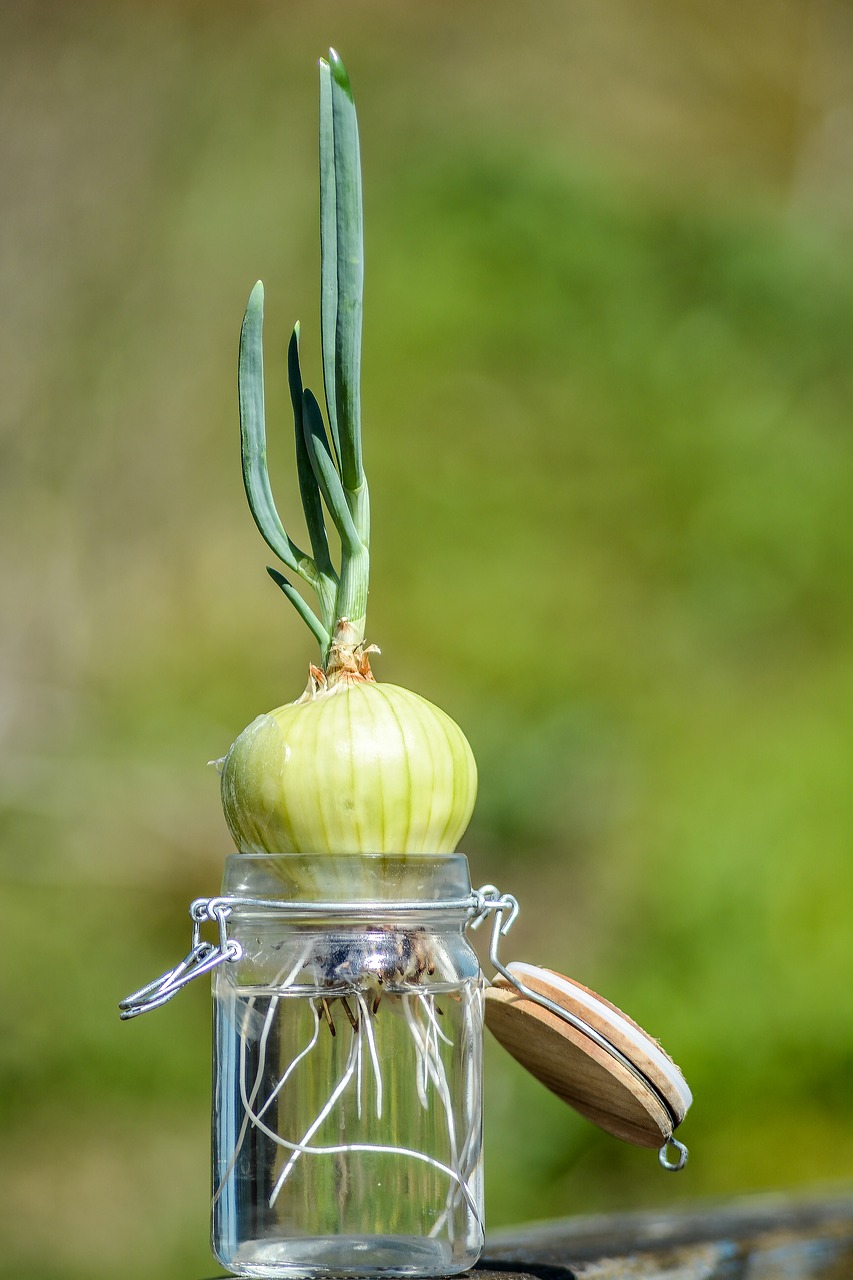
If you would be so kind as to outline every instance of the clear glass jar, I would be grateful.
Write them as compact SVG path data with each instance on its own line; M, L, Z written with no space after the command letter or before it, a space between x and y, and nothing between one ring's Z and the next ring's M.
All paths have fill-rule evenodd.
M258 856L238 854L228 858L222 894L262 902L232 904L227 934L241 945L242 956L214 971L213 1191L212 1242L221 1265L240 1275L449 1275L473 1266L483 1246L481 1071L483 983L478 961L464 937L471 886L464 856Z

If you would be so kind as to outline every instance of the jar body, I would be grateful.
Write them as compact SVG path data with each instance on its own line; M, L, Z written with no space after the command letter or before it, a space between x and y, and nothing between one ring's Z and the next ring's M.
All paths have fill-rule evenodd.
M467 911L429 905L465 899L470 892L465 858L305 858L233 856L226 872L225 891L234 896L305 902L312 914L242 906L233 909L227 928L243 949L240 960L220 965L214 975L213 1250L223 1266L241 1275L446 1275L472 1267L483 1245L481 1136L482 979L476 958L464 938ZM331 904L320 916L311 901Z

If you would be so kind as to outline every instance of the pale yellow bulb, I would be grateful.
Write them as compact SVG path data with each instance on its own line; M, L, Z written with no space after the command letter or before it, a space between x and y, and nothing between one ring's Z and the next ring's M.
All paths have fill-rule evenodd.
M392 685L365 680L318 692L314 698L289 704L258 717L235 741L225 759L222 775L222 801L227 823L239 850L249 853L445 853L455 851L470 819L476 797L477 771L471 748L459 727L443 711L411 691Z

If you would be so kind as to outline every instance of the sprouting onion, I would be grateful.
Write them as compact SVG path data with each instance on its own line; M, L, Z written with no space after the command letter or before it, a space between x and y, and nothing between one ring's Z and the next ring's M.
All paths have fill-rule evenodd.
M360 390L363 257L361 182L357 121L349 80L340 57L332 50L328 61L320 60L320 179L322 364L328 431L317 398L302 384L297 323L288 349L288 377L294 417L297 473L311 552L301 551L286 531L274 504L267 467L262 338L264 288L259 281L251 292L242 327L238 364L243 477L251 513L265 541L285 567L316 592L316 612L278 569L267 570L319 642L321 663L310 667L308 685L300 698L257 717L234 742L222 764L222 800L226 820L239 850L251 853L452 853L470 820L476 793L476 766L467 738L448 715L412 691L374 680L365 634L369 573L370 509L362 456ZM340 568L332 563L325 511L340 541Z
M257 717L237 738L222 763L222 800L226 819L238 849L245 853L307 855L289 875L324 901L337 874L348 881L333 884L334 895L345 902L376 873L376 860L321 855L398 855L380 859L381 876L407 855L452 853L468 823L476 794L476 765L467 739L449 716L413 692L374 680L365 635L369 572L370 514L361 443L360 380L363 260L360 162L356 116L347 73L334 50L320 66L321 335L327 423L314 395L302 385L297 324L288 349L288 374L295 428L297 474L311 554L295 545L276 511L267 470L262 341L263 289L259 282L251 293L240 336L239 383L243 476L250 509L263 538L285 567L315 591L316 611L277 568L267 570L317 639L321 651L301 698ZM225 1192L247 1138L267 1144L271 1168L285 1151L267 1195L271 1211L300 1159L343 1158L342 1198L350 1182L346 1160L369 1156L430 1163L449 1182L445 1205L430 1228L430 1238L445 1235L452 1249L458 1206L479 1216L469 1188L479 1151L478 1126L459 1144L447 1065L454 1051L473 1069L476 1035L459 1033L457 1051L443 1009L458 1006L468 1027L480 996L478 983L461 982L439 938L380 916L364 934L342 927L338 916L335 932L308 932L296 964L284 963L270 989L260 1036L256 1027L263 1007L253 990L237 1021L240 1046L238 1077L243 1116L213 1200ZM364 1064L370 1061L375 1089L375 1122L382 1120L384 1094L379 1043L394 1045L395 1024L407 1030L418 1101L431 1118L423 1133L446 1128L447 1158L439 1162L419 1148L378 1141L372 1122L361 1127ZM273 1109L295 1071L335 1082L303 1136L295 1143L272 1124ZM292 1044L283 1031L303 1000L311 1007L312 1038L274 1068L266 1046ZM312 1142L334 1112L334 1145ZM339 567L332 562L326 516L340 543ZM355 1108L357 1141L340 1141ZM320 1044L321 1022L331 1034ZM362 870L362 886L348 882ZM386 1134L398 1132L391 1118Z

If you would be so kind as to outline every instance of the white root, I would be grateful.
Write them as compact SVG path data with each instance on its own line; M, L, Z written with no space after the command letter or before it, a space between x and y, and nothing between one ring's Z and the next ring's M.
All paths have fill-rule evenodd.
M363 996L359 993L357 997L360 1012L359 1023L359 1029L363 1028L366 1036L374 1074L376 1093L376 1112L377 1118L381 1118L382 1112L383 1094L381 1070L376 1045L372 1019L369 1013Z
M249 1098L249 1106L244 1105L244 1116L232 1155L213 1197L212 1204L216 1204L235 1166L249 1127L251 1110L261 1086L266 1063L267 1042L280 997L275 995L270 1001L259 1041L259 1053L255 1079ZM255 1010L257 998L253 996L247 1004L244 1019L244 1030L240 1038L240 1075L242 1096L245 1083L245 1054L248 1023ZM307 944L287 977L282 980L285 969L280 970L272 984L275 989L287 989L292 985L297 975L302 969L309 953ZM258 1114L262 1115L283 1086L291 1071L316 1041L320 1025L316 1021L315 1034L311 1043L292 1063ZM312 1002L312 1010L317 1014Z
M418 1072L418 1091L423 1107L428 1107L426 1087L430 1078L444 1108L447 1122L451 1161L452 1165L458 1168L458 1157L455 1122L445 1069L438 1047L438 1034L447 1039L440 1031L434 1013L428 1009L428 1003L423 993L418 993L419 1002L428 1011L428 1023L424 1029L418 1021L411 1007L409 995L403 997L405 1015L422 1064L423 1076Z
M360 1122L362 1118L363 1076L363 1044L364 1040L363 1021L367 1018L366 1006L361 996L357 994L356 998L358 1010L358 1028L355 1034L358 1042L357 1053L357 1064L356 1073L357 1077L356 1092L357 1118Z
M293 1059L256 1115L259 1119L267 1110L284 1086L297 1066L315 1046L319 1037L321 1025L321 1020L315 1003L311 1000L310 1005L314 1020L314 1027L312 1037L304 1049Z
M306 962L305 954L280 985L270 1001L258 1041L258 1059L251 1089L247 1081L247 1029L240 1035L239 1086L243 1120L233 1153L213 1198L215 1203L232 1173L249 1127L254 1125L277 1146L290 1153L275 1182L267 1203L273 1207L302 1155L341 1155L364 1153L396 1155L424 1162L450 1179L445 1206L429 1233L433 1239L446 1229L453 1244L455 1211L463 1199L478 1225L482 1226L468 1180L476 1164L479 1129L476 1119L459 1151L455 1119L441 1045L454 1046L437 1019L433 996L419 989L387 994L388 1004L394 998L407 1024L415 1054L415 1082L420 1105L428 1110L430 1083L438 1097L446 1119L449 1163L408 1147L366 1143L344 1143L328 1146L313 1146L312 1141L352 1084L354 1090L357 1119L362 1120L366 1055L370 1055L376 1116L381 1119L383 1108L383 1082L373 1016L368 993L352 988L347 994L357 1006L357 1018L351 1021L351 1039L344 1069L329 1096L299 1141L289 1141L262 1119L298 1067L318 1045L323 1024L316 996L308 997L314 1024L310 1039L289 1064L260 1107L256 1106L266 1066L268 1043L276 1013L282 1016L281 1000ZM466 1078L470 1094L475 1054L467 1052ZM466 991L466 1009L470 1010L471 992Z
M434 1010L434 999L428 999L426 995L422 992L418 992L418 999L426 1014L434 1030L436 1036L449 1046L453 1047L453 1040L443 1032L437 1020Z
M457 1166L460 1177L459 1186L450 1186L445 1208L434 1224L429 1234L431 1239L437 1237L444 1228L451 1214L455 1212L460 1200L460 1187L467 1187L480 1156L482 1133L482 1113L478 1111L475 1121L471 1125L460 1154ZM470 1095L480 1071L480 1055L471 1051L469 1045L469 1051L465 1053L466 1093ZM477 1002L476 1018L480 1016L482 1003L482 989L465 988L464 996L466 1013L465 1024L470 1027L473 1014L472 1005Z
M416 1087L420 1103L424 1109L428 1110L429 1104L426 1089L427 1073L426 1058L419 1028L410 1001L410 996L407 994L402 996L402 1001L404 1016L409 1027L418 1057L416 1072Z
M444 1108L447 1124L451 1162L454 1168L458 1169L458 1156L455 1119L444 1065L432 1027L438 1028L434 1016L425 1036L425 1059L430 1076Z
M423 1030L409 1004L409 996L403 997L405 1015L420 1058L417 1080L423 1106L428 1106L426 1091L426 1074L431 1079L444 1108L450 1147L450 1160L456 1175L449 1189L444 1209L429 1233L429 1238L436 1238L446 1227L451 1244L455 1237L452 1214L459 1203L461 1190L470 1203L470 1196L457 1147L455 1120L444 1066L439 1049L439 1037L449 1044L453 1044L441 1030L431 1006L434 1002L422 992L418 992L418 1002L427 1015L427 1025ZM466 1152L474 1134L470 1131L463 1151L468 1163ZM424 1071L423 1081L420 1072L421 1063Z
M344 1073L326 1103L308 1129L283 1169L274 1187L269 1199L270 1208L274 1205L283 1186L293 1169L299 1157L307 1149L307 1144L323 1123L332 1110L339 1097L344 1093L352 1078L355 1070L355 1062L358 1033L353 1031L351 1047Z

